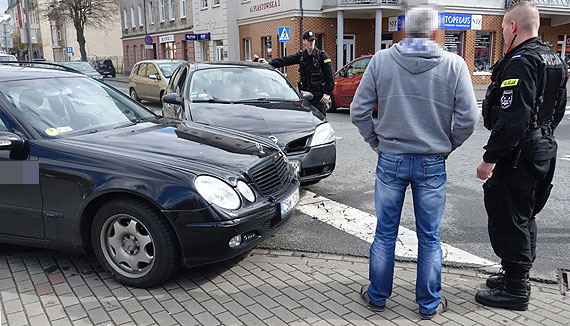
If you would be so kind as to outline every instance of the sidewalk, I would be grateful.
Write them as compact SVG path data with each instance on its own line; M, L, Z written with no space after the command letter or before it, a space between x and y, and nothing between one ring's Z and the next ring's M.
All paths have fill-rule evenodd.
M561 296L556 285L533 283L531 302L528 312L519 312L484 307L474 302L474 295L478 289L483 288L486 275L475 270L443 268L443 294L449 301L449 311L429 321L420 321L414 297L415 263L396 262L393 297L387 302L387 309L381 313L374 313L364 306L359 294L360 287L367 282L368 259L320 254L255 249L248 255L226 262L183 271L162 286L148 290L126 287L113 280L91 257L70 255L56 252L13 247L0 253L0 304L2 325L176 325L416 325L567 325L570 318L570 298Z

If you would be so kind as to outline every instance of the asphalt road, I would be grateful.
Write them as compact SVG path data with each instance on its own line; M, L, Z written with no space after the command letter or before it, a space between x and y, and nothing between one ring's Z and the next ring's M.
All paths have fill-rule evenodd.
M444 219L440 229L441 241L483 258L499 262L490 245L487 230L487 218L483 202L482 181L476 178L476 168L481 161L484 146L489 134L480 122L471 138L461 147L452 153L447 162L448 181L447 186L447 201ZM373 195L376 155L363 141L355 128L350 122L348 110L342 110L326 115L337 134L337 166L332 176L306 189L340 203L374 214ZM570 269L570 217L568 213L569 206L570 172L570 115L566 115L556 133L558 144L558 158L553 190L549 202L541 214L537 217L538 233L537 259L532 270L531 277L539 279L556 280L556 268ZM285 227L272 238L262 244L263 247L328 253L344 255L368 256L368 243L304 214L296 213ZM407 193L400 224L415 231L411 191ZM128 94L127 84L108 80L107 82ZM142 102L159 114L161 108L157 103Z

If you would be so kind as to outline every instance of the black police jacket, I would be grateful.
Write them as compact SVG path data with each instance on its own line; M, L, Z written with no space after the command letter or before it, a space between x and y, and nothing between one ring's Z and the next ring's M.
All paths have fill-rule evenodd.
M568 78L568 73L565 65L547 44L543 43L538 36L527 40L517 46L504 56L494 67L491 86L485 100L488 104L499 108L496 122L492 127L491 135L485 147L484 162L495 163L504 158L512 159L520 154L521 148L525 146L525 151L536 152L534 156L530 153L524 153L531 159L548 159L556 155L556 145L552 133L563 117L567 100L566 85ZM548 139L544 141L534 141L522 143L526 140L538 137ZM547 146L548 148L538 148Z
M272 59L269 64L276 68L297 64L301 64L300 71L303 90L312 91L319 91L325 94L332 94L334 87L334 72L330 58L324 50L320 50L315 47L310 55L307 50L300 51L291 55L284 57ZM318 81L319 86L315 87L311 87L311 78L315 78L314 69L320 69L320 81ZM318 60L318 66L316 67L311 64L314 59Z

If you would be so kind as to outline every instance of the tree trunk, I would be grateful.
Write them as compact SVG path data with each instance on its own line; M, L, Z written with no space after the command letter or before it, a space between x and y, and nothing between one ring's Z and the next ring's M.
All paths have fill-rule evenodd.
M76 30L77 42L79 43L79 47L81 55L81 60L83 61L87 61L87 58L85 46L86 42L84 34L84 28L82 27L78 27L76 24Z

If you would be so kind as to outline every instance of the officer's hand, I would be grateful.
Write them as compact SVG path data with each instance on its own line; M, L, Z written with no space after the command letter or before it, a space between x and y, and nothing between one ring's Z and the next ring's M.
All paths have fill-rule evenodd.
M374 150L372 151L375 151L377 155L379 155L379 151L377 147L372 149Z
M490 178L496 165L497 164L493 163L482 162L477 169L477 177L482 180L486 180Z
M320 102L323 104L327 103L330 99L330 95L328 94L323 94L322 98L321 98Z

